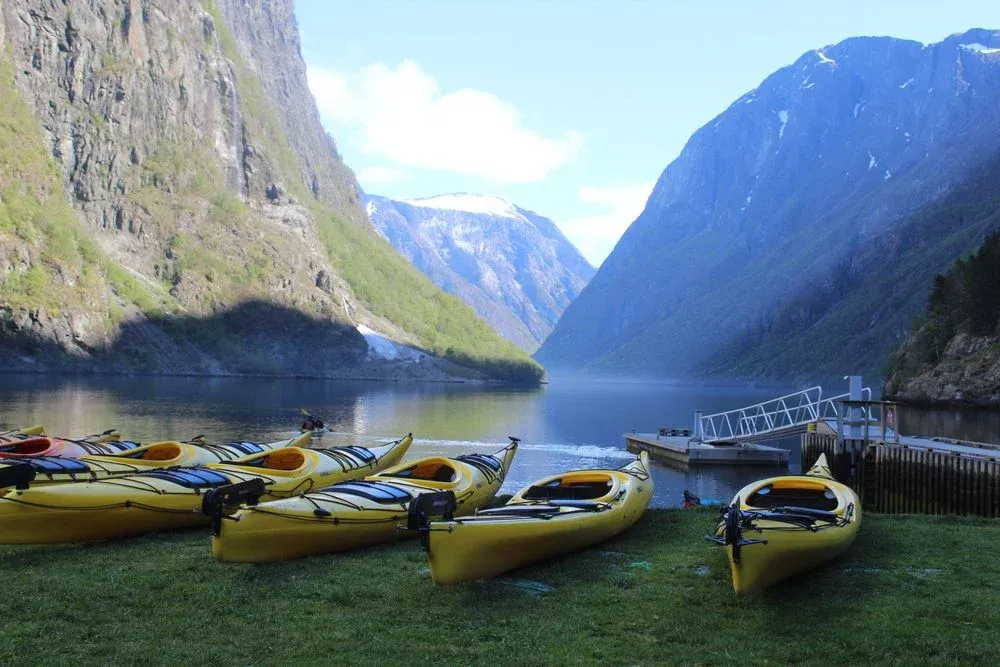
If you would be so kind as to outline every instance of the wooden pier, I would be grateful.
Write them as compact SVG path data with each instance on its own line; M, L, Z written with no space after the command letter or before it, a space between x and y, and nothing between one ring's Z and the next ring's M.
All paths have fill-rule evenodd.
M937 438L899 437L899 441L838 439L837 434L807 433L802 435L802 468L807 470L822 452L826 454L835 475L860 494L864 510L889 513L952 514L1000 517L1000 451L997 446ZM877 428L876 435L881 436L881 429Z
M788 466L789 452L783 449L755 443L741 443L737 444L717 443L710 444L698 442L689 436L679 435L662 435L655 433L626 433L625 437L627 450L633 452L646 451L653 460L670 465L685 467L692 465L755 465Z

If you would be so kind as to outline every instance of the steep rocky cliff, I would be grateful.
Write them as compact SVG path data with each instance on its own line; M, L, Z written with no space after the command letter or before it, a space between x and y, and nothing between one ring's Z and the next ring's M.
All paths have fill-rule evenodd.
M935 273L982 240L982 227L954 239L961 216L924 228L923 248L908 255L903 287L918 286L922 293L893 294L890 281L886 301L872 303L859 298L869 286L859 269L876 245L890 248L881 260L891 260L893 232L930 204L943 201L1000 151L1000 34L975 29L931 45L888 38L855 38L802 55L794 64L778 71L693 135L679 157L662 174L645 209L578 299L570 306L536 357L548 366L669 375L709 374L726 377L784 379L862 371L871 374L906 332L908 322L924 298ZM780 324L794 310L806 324L793 332ZM806 303L819 291L825 301ZM932 254L940 248L948 249L944 258ZM805 302L812 310L795 310Z
M365 197L367 211L374 225L389 242L437 285L460 298L505 337L530 353L535 351L549 333L561 314L594 274L593 268L550 220L491 195L452 194L415 200L397 200L371 195Z
M0 73L5 94L0 153L18 149L25 157L0 163L0 193L11 222L4 229L0 318L11 342L0 360L7 367L59 366L215 373L239 371L339 375L395 375L398 365L373 358L358 325L451 361L439 363L424 353L405 373L441 377L458 362L493 375L538 377L540 369L455 300L434 287L379 238L363 212L354 178L322 128L307 86L291 0L73 2L8 0L0 16Z

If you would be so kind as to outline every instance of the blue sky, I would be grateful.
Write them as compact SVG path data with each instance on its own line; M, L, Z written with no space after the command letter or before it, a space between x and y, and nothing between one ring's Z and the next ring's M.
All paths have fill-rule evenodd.
M1000 29L1000 4L994 0L879 0L826 2L725 0L514 1L445 0L295 0L304 56L323 121L367 192L398 198L417 198L452 192L492 193L553 219L593 264L598 265L642 207L655 180L696 130L778 68L788 65L803 53L857 35L888 35L930 43L973 27Z

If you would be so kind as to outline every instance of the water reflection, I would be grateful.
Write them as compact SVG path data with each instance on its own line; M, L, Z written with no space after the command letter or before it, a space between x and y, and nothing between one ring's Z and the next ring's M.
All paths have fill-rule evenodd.
M320 441L319 446L390 440L413 431L416 440L407 457L496 451L506 445L508 434L524 439L502 493L511 493L542 476L576 468L622 465L634 456L624 450L623 432L652 431L661 426L691 426L695 410L718 411L752 404L784 393L785 389L694 386L644 382L555 382L539 388L521 390L450 384L398 384L313 380L221 378L80 377L0 375L0 422L9 427L42 423L55 434L80 435L116 427L128 438L143 441L189 438L200 433L217 442L236 439L279 440L295 432L304 407L322 418L334 430ZM686 471L655 465L655 506L679 506L684 488L704 497L728 500L742 485L781 469L754 467L698 467ZM1000 414L979 412L975 418L909 410L903 413L903 430L955 437L990 439L984 431L1000 432ZM791 471L798 471L799 445L797 437L773 443L790 451Z
M910 435L920 435L994 444L1000 444L1000 411L992 410L951 410L919 408L906 406L901 409L900 418L901 432Z

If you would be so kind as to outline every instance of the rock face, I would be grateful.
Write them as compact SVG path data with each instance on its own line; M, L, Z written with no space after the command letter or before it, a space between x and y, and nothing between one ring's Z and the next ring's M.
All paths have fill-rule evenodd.
M307 84L291 0L121 0L97 3L7 0L0 7L0 74L14 96L0 121L16 118L44 157L29 170L12 159L0 163L1 196L16 218L4 239L4 282L0 289L5 328L27 350L2 365L94 365L161 371L169 358L177 371L220 372L240 367L240 324L227 314L245 304L272 304L285 319L302 320L291 327L274 322L263 366L278 372L299 372L299 355L316 343L292 334L325 322L330 331L325 343L337 353L318 355L310 374L353 375L368 363L367 344L356 326L365 325L389 337L443 356L449 348L458 356L487 364L499 359L536 372L539 367L495 335L467 309L455 309L381 240L364 214L354 176L339 158L333 141L323 130ZM72 207L72 219L57 226L16 202L62 210L63 191ZM230 340L228 353L203 344L205 327ZM160 360L131 357L124 352L148 347L163 350ZM378 274L355 259L357 255L392 269ZM434 330L441 310L454 310L444 331ZM19 138L0 135L0 152L11 151ZM53 249L53 237L72 238L58 254ZM41 299L51 285L58 286L58 298ZM370 295L392 293L392 302Z
M550 220L493 196L463 194L454 194L415 200L394 200L374 195L366 196L366 210L377 229L397 250L441 288L463 300L505 337L530 353L544 340L562 313L593 276L594 270Z
M996 407L1000 402L1000 230L987 237L976 252L962 258L944 273L937 275L926 308L915 321L915 330L893 357L882 394L898 400L928 403L949 403ZM1000 159L990 186L975 189L979 206L969 204L962 208L964 215L975 219L977 207L994 217L994 224L1000 224L1000 201L995 193L1000 192Z
M792 333L775 325L801 298L853 277L854 261L929 204L942 201L1000 151L1000 34L977 29L931 45L888 38L854 38L807 54L774 74L693 135L679 157L662 173L647 205L580 297L570 306L535 358L551 367L672 375L711 374L720 376L777 379L811 374L834 352L839 360L863 358L862 368L821 368L828 374L873 370L905 332L907 321L919 307L941 262L924 267L917 251L904 279L924 291L917 297L886 303L839 331L823 326L823 317L835 317L845 294L827 289L827 301L799 314L800 330ZM968 240L948 247L947 263L971 248ZM937 228L927 246L949 234ZM863 280L849 289L866 289ZM898 316L889 327L886 316Z
M890 400L928 404L967 405L994 408L1000 404L1000 336L973 336L964 332L957 335L949 342L940 359L934 364L915 374L905 373L902 368L897 368L887 379L883 393ZM899 351L897 359L903 359L913 352L914 345L919 343L919 334L915 340L907 342Z

